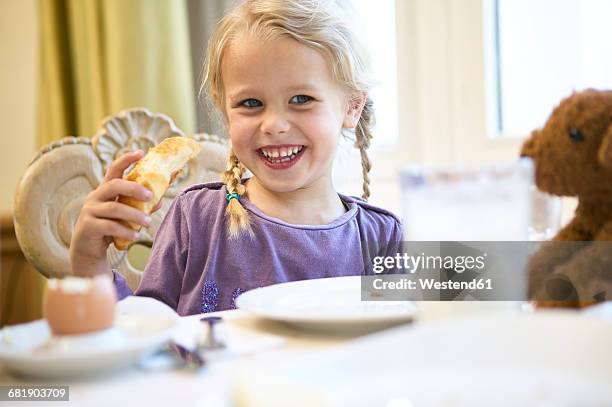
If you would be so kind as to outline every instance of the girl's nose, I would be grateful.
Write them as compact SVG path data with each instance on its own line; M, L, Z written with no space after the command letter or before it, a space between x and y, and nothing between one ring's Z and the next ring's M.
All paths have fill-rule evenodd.
M287 120L282 112L278 112L270 111L265 116L261 125L261 129L264 134L273 135L283 134L288 132L290 127L289 121Z

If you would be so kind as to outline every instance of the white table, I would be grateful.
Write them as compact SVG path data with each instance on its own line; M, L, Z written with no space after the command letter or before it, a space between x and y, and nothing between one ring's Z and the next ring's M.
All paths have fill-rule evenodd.
M233 359L213 362L196 371L189 369L176 369L164 371L147 371L141 368L135 367L105 376L80 380L39 381L15 378L0 369L0 385L68 385L70 389L70 402L35 402L35 406L59 406L63 405L78 406L124 406L141 405L149 407L158 406L225 406L231 390L232 380L237 372L246 364L263 360L273 361L346 342L356 336L337 336L304 332L282 324L258 319L238 310L209 314L222 316L225 320L228 336L242 332L247 332L277 335L283 338L283 343L276 347ZM25 406L28 402L1 402L7 405ZM198 318L202 315L186 317L187 318Z
M291 370L309 371L308 362L320 363L321 358L318 351L330 349L337 345L346 344L356 337L311 333L281 324L258 319L239 311L228 311L215 314L224 317L228 335L274 335L282 339L277 347L259 350L251 355L210 363L199 371L180 369L153 372L132 368L110 375L93 379L73 380L52 382L46 381L37 382L17 379L0 370L0 385L70 385L70 402L6 403L2 405L71 406L122 406L141 405L149 407L158 406L230 406L230 396L237 379L241 373L250 380L254 366L265 369L284 361L291 366L281 370L283 376ZM577 313L570 322L576 327L576 323L582 321L581 326L596 328L601 335L592 335L578 327L575 332L562 327L563 336L554 335L558 340L554 343L548 341L540 343L540 356L548 351L548 359L555 362L558 356L566 366L582 366L587 350L592 354L585 359L601 371L606 366L605 376L612 377L608 362L612 354L597 341L612 337L608 324L589 322ZM502 359L510 348L503 344L505 340L509 345L516 336L511 325L497 325L496 318L494 322L495 330L488 330L489 340L475 329L447 331L454 334L454 340L467 341L470 347L481 339L482 345L498 343L505 351L499 354ZM432 303L426 303L427 312L421 314L421 320L447 318L458 321L457 314L499 307L503 305L499 303ZM427 336L427 329L441 324L422 324L421 335L410 338L415 346L411 348L421 352L441 349L439 341L445 342L449 338L446 334L433 337ZM392 345L373 349L389 353L399 348L395 342L406 339L389 337L386 343ZM354 351L355 344L323 353L342 354ZM606 309L601 309L601 317L605 319L612 317L612 304ZM358 355L372 354L372 349L361 347ZM297 357L302 361L299 367L293 365L292 357ZM557 382L567 381L575 384L574 379L560 377ZM547 350L558 342L563 349ZM570 347L571 343L582 343L577 350ZM267 383L268 394L277 390ZM522 338L529 337L530 332L523 329ZM558 375L571 369L556 369ZM318 379L329 383L330 377L322 377ZM418 357L416 353L410 360L414 363ZM597 344L596 349L589 349L590 344ZM184 318L199 318L199 315ZM533 344L538 347L537 339ZM498 330L505 333L496 334Z

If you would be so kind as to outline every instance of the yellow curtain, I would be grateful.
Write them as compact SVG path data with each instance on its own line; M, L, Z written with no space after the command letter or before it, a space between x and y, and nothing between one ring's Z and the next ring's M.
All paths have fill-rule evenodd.
M140 106L169 115L184 132L193 133L196 127L196 102L192 76L187 9L186 0L39 0L40 56L37 135L39 147L66 136L92 136L103 118L126 108ZM31 272L27 277L23 272L4 300L0 311L14 310L9 317L6 312L0 312L0 324L23 322L42 317L41 298L46 280L38 273ZM149 252L131 254L131 261L143 266Z
M38 140L40 146L68 135L91 136L103 118L129 107L143 106L153 111L165 113L174 119L179 127L187 133L195 131L195 95L192 77L187 9L185 0L39 0L41 45L38 122Z

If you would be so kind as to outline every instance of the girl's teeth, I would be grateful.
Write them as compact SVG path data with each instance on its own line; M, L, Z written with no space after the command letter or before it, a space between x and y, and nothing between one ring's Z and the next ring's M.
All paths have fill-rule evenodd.
M280 163L289 161L296 157L294 156L302 150L303 146L295 146L297 147L282 148L275 150L261 150L263 155L271 162L276 163Z
M286 162L291 160L295 158L296 154L302 151L303 146L299 146L295 147L285 147L275 150L266 150L262 149L261 151L264 157L265 157L271 162L276 164Z

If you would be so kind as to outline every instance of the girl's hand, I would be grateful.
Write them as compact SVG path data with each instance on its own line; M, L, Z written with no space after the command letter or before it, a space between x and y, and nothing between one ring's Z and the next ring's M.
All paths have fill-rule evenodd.
M73 232L70 248L70 256L73 275L89 276L106 273L110 273L106 258L106 250L112 241L113 237L135 240L137 232L122 224L121 220L135 223L147 227L150 222L150 217L145 213L127 205L115 201L120 194L144 201L150 200L152 196L150 191L136 182L123 180L123 173L131 164L141 159L144 155L143 151L138 150L123 155L113 162L106 173L103 183L88 195L81 211ZM152 211L159 209L160 203Z

